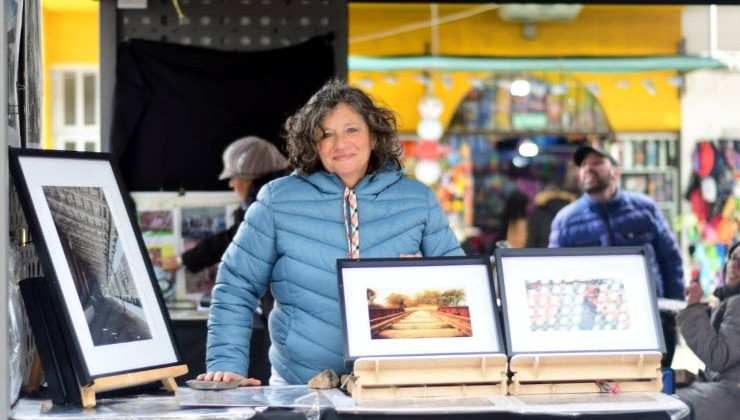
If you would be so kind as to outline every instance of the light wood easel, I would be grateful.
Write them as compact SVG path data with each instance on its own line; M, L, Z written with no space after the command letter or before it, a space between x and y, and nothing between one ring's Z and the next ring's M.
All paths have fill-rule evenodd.
M582 353L514 355L510 362L510 368L513 375L509 391L511 395L534 394L584 393L646 391L658 391L662 390L661 352L635 352L633 353Z
M456 396L491 395L507 395L507 357L502 354L486 354L474 356L403 357L358 358L354 364L354 373L356 380L352 395L355 400Z
M91 384L80 388L82 405L85 409L96 406L96 393L133 386L161 380L164 386L168 391L175 392L177 388L174 378L187 373L188 369L187 365L173 366L110 376L96 378Z

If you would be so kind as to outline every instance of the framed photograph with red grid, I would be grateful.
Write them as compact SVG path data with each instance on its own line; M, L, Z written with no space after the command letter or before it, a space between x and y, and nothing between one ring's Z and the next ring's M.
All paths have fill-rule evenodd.
M507 348L510 356L525 353L609 352L636 351L665 351L654 284L649 265L648 251L646 247L610 247L600 248L501 249L496 251L496 270L499 286Z

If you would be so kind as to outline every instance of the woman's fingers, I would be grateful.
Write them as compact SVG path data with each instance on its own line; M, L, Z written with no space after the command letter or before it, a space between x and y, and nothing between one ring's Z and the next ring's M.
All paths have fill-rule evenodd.
M261 381L257 379L251 378L242 378L239 384L241 386L259 386L261 385Z
M245 377L237 373L225 371L217 371L215 372L207 372L207 373L198 375L196 379L198 380L220 382L229 382L238 381L240 386L257 386L261 385L261 381L257 379Z

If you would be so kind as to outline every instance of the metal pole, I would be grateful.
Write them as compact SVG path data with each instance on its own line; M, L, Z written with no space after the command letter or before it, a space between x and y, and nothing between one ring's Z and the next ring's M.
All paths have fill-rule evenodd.
M711 58L716 58L718 50L717 19L717 5L709 5L709 49L710 49L709 53Z
M0 370L0 418L8 418L9 406L9 393L10 385L8 367L8 292L9 279L6 278L8 271L9 215L9 196L8 144L7 133L8 117L7 65L8 59L7 55L8 47L5 41L0 48L0 96L0 239L0 287L0 352L2 364ZM7 34L6 9L7 2L3 1L0 7L0 22L2 22L2 35Z
M99 13L100 83L101 123L101 131L100 135L101 143L101 151L110 153L111 149L110 133L112 124L113 110L113 101L115 81L116 77L115 73L117 54L117 50L118 40L117 39L116 0L102 0L98 2L99 6Z

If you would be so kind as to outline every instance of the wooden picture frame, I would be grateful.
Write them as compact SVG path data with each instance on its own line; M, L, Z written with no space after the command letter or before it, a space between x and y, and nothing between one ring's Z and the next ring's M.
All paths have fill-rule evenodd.
M49 335L49 331L36 331L50 328L59 329L59 336L49 345L64 347L66 356L47 360L59 354L57 348L47 351L44 367L47 375L71 371L81 392L65 392L65 401L78 402L81 393L83 405L94 404L94 393L102 390L130 386L144 381L163 380L186 372L175 345L167 311L120 175L111 155L102 153L28 150L10 148L10 170L44 274L43 280L35 279L35 287L25 287L24 300L36 301L27 306L45 321L37 322L34 336ZM37 291L40 299L25 299ZM67 376L58 382L70 384ZM139 380L136 373L144 373Z

